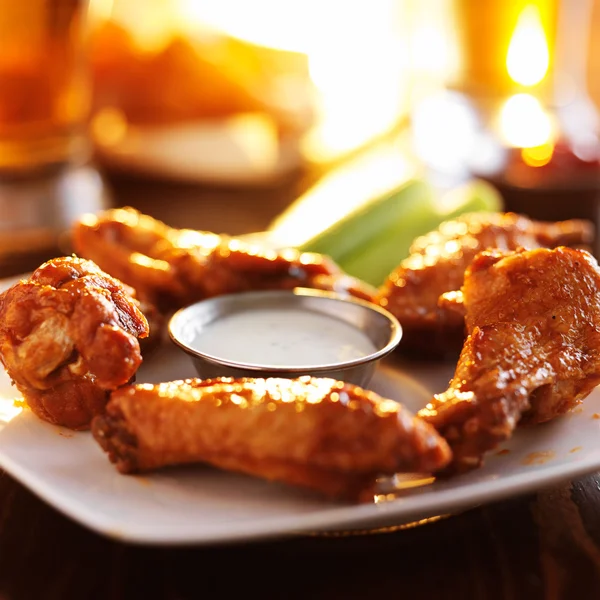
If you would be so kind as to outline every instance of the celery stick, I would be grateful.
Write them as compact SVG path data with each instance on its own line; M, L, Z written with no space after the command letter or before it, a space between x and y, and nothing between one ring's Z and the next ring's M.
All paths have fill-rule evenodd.
M425 184L414 182L424 170L420 165L408 157L399 144L395 141L379 145L368 150L331 171L306 192L275 217L268 227L269 238L279 245L310 249L316 244L332 249L336 255L345 253L343 249L335 250L340 238L335 232L343 234L343 245L352 247L377 232L381 223L365 221L365 215L377 206L381 206L378 213L385 212L389 203L395 204L394 193L407 187L411 189ZM330 244L333 236L338 242ZM343 231L348 231L351 235L345 235Z
M338 264L348 273L374 286L380 286L387 276L408 254L409 248L414 238L435 228L439 222L439 218L433 206L429 204L428 206L414 206L412 211L407 211L406 217L402 221L394 223L376 237L356 250L352 255L347 255Z
M356 210L324 231L310 239L300 246L299 250L316 252L327 254L337 261L342 263L346 256L353 255L366 244L370 244L381 236L383 232L389 228L390 223L401 223L416 211L421 212L431 211L433 198L430 186L422 180L413 179L387 195L379 198L375 201L366 202Z
M494 212L503 210L503 201L500 193L495 187L483 180L479 179L472 179L458 186L439 196L436 200L437 211L440 217L440 221L452 219L467 212L484 211Z
M398 266L401 261L408 256L410 246L415 238L434 229L442 222L470 212L503 210L501 197L494 187L481 180L472 180L436 198L428 208L407 207L406 217L401 221L393 222L376 238L358 248L351 255L347 255L338 263L345 271L375 286L381 285L389 273Z

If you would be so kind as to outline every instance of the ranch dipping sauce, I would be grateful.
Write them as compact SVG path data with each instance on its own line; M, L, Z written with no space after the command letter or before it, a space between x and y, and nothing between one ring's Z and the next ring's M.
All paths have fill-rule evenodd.
M303 367L339 363L362 358L376 351L374 344L361 330L346 322L329 315L306 309L284 308L256 308L227 315L208 324L194 336L190 346L200 352L226 360L254 365L281 367Z

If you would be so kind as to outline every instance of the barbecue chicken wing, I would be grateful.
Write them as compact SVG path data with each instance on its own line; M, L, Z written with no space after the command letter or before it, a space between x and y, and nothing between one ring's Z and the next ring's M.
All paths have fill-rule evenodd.
M7 372L33 412L46 421L75 429L86 429L94 415L103 411L110 391L131 381L141 362L139 339L148 336L148 325L130 289L106 274L90 261L69 257L53 259L39 267L28 280L19 282L0 295L0 358Z
M511 435L518 422L540 423L561 415L579 403L600 383L600 270L595 259L586 251L562 247L554 249L538 249L509 253L490 251L479 254L466 272L462 293L468 335L453 378L447 391L436 396L419 414L445 437L454 452L451 470L462 470L478 466L482 461L483 454Z
M410 248L410 254L388 278L379 290L377 301L396 316L403 326L403 340L399 349L423 355L440 357L458 354L465 337L464 320L461 314L438 306L438 298L446 292L459 290L463 282L465 270L479 252L487 249L516 250L520 248L529 248L565 246L583 246L591 243L594 235L593 225L587 221L575 220L553 223L537 222L513 213L471 213L441 224L438 229L416 239Z
M368 285L348 276L327 257L312 253L301 253L292 249L277 251L263 249L234 238L207 232L174 229L131 208L107 210L99 215L87 215L74 225L73 244L77 253L94 261L114 276L135 288L140 299L156 305L165 313L199 300L222 294L249 290L280 289L299 287L311 287L348 293L363 299L372 300L376 291Z
M113 392L105 414L95 418L92 424L93 435L122 473L142 472L170 465L199 462L276 481L307 487L331 497L352 497L369 487L378 475L398 472L430 472L447 464L450 458L448 446L433 428L411 414L399 404L353 385L325 378L313 378L306 376L295 380L281 379L220 378L211 380L192 379L153 385L131 385Z

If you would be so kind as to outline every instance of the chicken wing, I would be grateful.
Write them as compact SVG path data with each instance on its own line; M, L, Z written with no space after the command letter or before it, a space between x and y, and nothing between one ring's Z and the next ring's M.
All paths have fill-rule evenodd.
M140 299L156 305L163 311L167 312L202 299L222 294L250 290L310 287L347 293L366 300L372 300L376 291L369 286L343 273L335 263L325 256L288 249L277 251L260 248L237 239L208 232L174 229L131 208L109 210L97 215L87 215L75 224L73 230L73 245L77 253L94 261L114 276L135 288Z
M93 415L103 412L110 391L131 381L141 362L139 339L148 336L148 324L129 288L103 272L92 262L72 257L52 259L37 269L29 279L19 282L0 295L0 358L7 372L33 412L46 421L75 429L87 429Z
M437 429L454 451L451 470L458 471L481 465L483 454L510 436L519 422L536 423L546 421L564 413L579 403L600 383L600 270L595 259L586 251L560 247L555 249L537 249L510 253L491 251L480 253L467 270L462 290L468 335L453 378L445 392L438 395L417 414Z
M594 233L593 224L582 220L570 220L556 223L538 222L513 213L470 213L441 224L438 229L416 239L410 248L410 254L388 278L378 291L376 301L395 315L403 326L403 340L399 350L430 356L457 355L465 339L464 320L461 314L448 310L438 304L438 299L446 292L459 290L463 282L465 270L478 253L487 249L516 250L520 248L529 248L565 246L585 246L592 242Z
M211 380L192 379L155 385L143 384L125 387L113 392L105 414L95 418L92 424L92 434L121 473L141 472L177 464L202 462L222 468L310 488L332 497L351 497L359 493L380 474L390 474L398 471L427 472L443 467L451 459L447 445L431 426L416 418L399 404L353 385L329 379L304 376L295 380L281 379L220 378Z

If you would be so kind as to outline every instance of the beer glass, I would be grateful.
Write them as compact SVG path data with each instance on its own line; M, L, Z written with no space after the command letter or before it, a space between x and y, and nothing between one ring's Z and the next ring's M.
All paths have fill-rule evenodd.
M88 0L0 0L0 274L18 270L26 256L40 258L62 251L58 243L74 218L83 212L100 208L106 204L107 199L100 175L90 164L90 152L86 131L91 92L87 62L86 36Z

